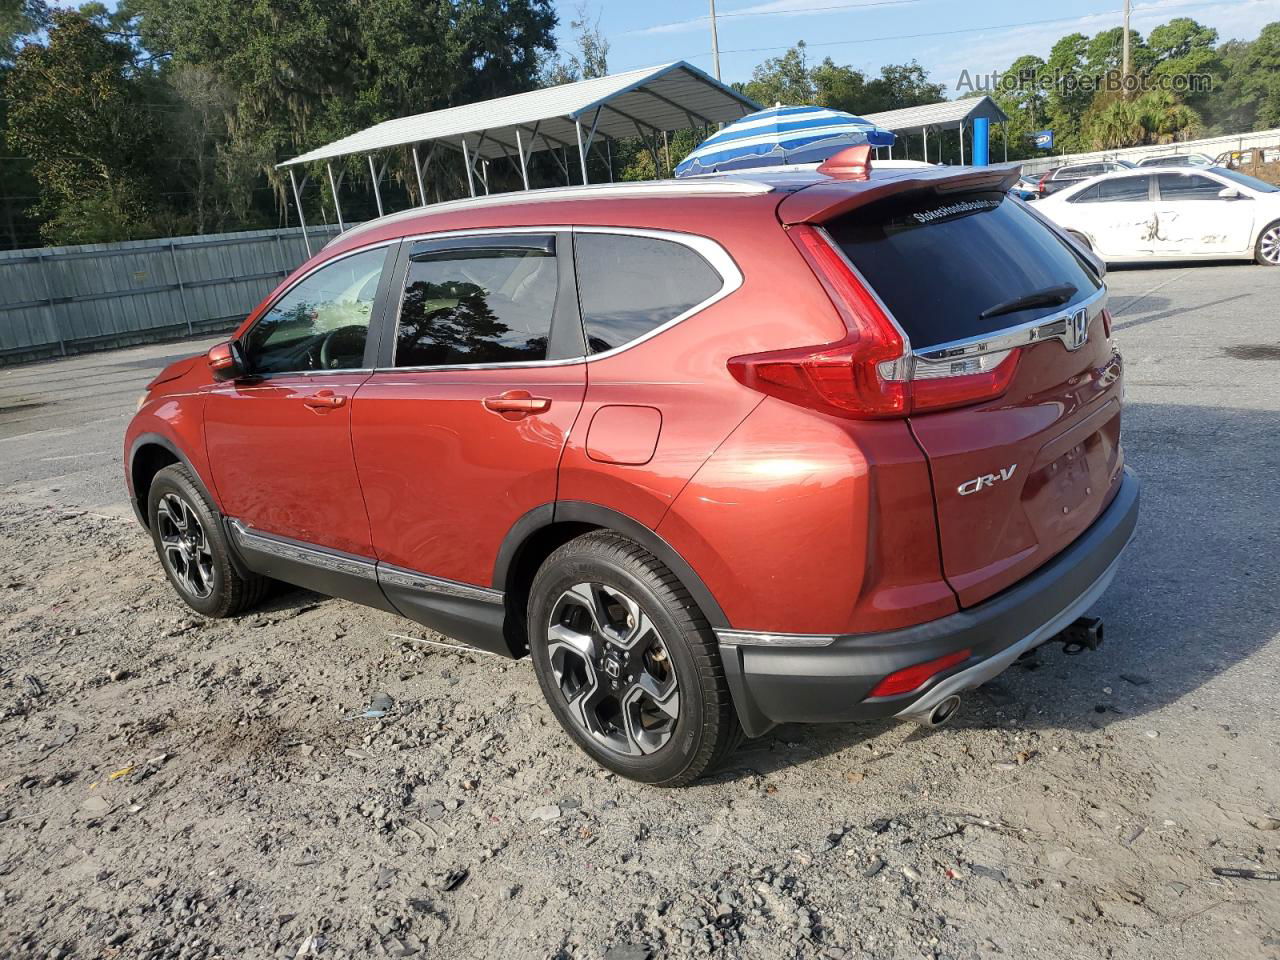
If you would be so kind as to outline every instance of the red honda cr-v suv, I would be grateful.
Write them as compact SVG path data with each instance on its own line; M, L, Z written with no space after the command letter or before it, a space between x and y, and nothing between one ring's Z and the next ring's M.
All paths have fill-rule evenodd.
M731 750L742 734L759 735L777 723L895 716L943 719L971 689L1074 622L1106 589L1137 520L1138 482L1124 467L1120 442L1121 360L1112 344L1101 267L1006 190L1014 174L1000 170L912 168L875 171L861 179L810 171L539 191L455 203L389 216L343 234L282 284L206 362L177 362L152 381L126 436L126 482L170 581L190 607L208 616L232 616L256 601L273 578L398 613L466 643L514 657L529 655L552 712L585 752L621 775L666 786L689 782Z

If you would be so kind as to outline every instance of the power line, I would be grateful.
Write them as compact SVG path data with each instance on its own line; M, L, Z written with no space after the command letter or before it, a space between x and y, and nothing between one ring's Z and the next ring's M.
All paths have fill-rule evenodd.
M846 40L806 42L806 47L828 47L911 39L951 36L969 33L1005 30L1015 28L1079 22L1083 17L1103 15L1097 13L1065 17L979 26L949 30L855 38ZM1179 5L1178 10L1239 5L1256 2L1256 0L1206 0L1202 2ZM795 44L786 44L760 47L721 49L720 53L759 53L790 49ZM710 55L706 53L687 54L679 59L698 59ZM758 14L799 12L789 10L785 11L766 11ZM909 2L907 0L880 0L881 3ZM719 19L733 14L717 13ZM857 6L870 6L879 4L858 4ZM702 21L708 18L694 18ZM656 26L675 25L671 23Z

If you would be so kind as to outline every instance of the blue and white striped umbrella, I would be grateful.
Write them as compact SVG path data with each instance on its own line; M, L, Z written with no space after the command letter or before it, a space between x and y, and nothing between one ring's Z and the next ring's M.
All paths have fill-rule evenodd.
M748 115L724 128L706 140L675 168L675 177L681 177L761 166L821 162L840 150L856 145L889 146L894 143L894 134L859 117L842 111L816 106L778 106Z

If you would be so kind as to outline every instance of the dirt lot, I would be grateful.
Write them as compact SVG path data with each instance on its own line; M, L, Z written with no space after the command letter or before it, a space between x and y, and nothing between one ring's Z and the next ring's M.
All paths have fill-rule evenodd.
M166 356L196 348L166 345L0 372L0 957L643 957L1280 958L1280 882L1215 877L1213 866L1280 871L1280 479L1280 271L1239 265L1113 272L1113 303L1128 364L1127 456L1145 482L1142 524L1118 580L1095 611L1107 619L1107 645L1097 653L1067 658L1056 646L969 697L954 725L930 732L903 723L783 728L744 747L721 774L685 791L655 791L603 774L570 746L543 705L529 666L399 638L430 636L386 614L283 589L258 613L232 622L202 622L177 601L122 499L118 442L139 387ZM384 692L395 704L382 721L355 717Z

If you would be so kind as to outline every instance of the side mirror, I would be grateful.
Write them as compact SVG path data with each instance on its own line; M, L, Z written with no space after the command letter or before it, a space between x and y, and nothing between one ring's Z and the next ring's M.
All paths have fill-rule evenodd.
M1235 200L1242 199L1243 197L1239 190L1233 187L1225 187L1218 193L1218 197L1225 200Z
M247 372L245 368L242 355L237 342L233 340L213 346L207 353L207 362L216 380L222 381L235 379L245 376Z

